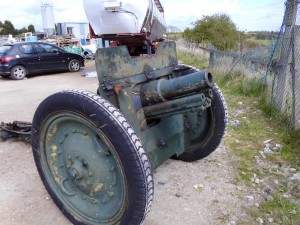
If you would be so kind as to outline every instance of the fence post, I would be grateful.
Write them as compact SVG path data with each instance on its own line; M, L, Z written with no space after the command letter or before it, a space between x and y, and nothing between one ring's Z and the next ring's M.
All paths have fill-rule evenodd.
M209 63L209 67L210 69L214 69L215 65L215 51L213 50L210 51Z
M300 129L300 26L295 26L294 30L294 34L293 53L293 89L294 107L293 124L296 129Z
M288 79L287 70L289 67L290 56L291 52L292 36L292 32L296 21L297 13L298 0L287 0L286 5L286 9L284 18L284 22L285 30L282 42L282 47L280 57L276 67L275 74L276 84L272 98L278 109L283 112L286 106L285 101L287 87L287 83Z

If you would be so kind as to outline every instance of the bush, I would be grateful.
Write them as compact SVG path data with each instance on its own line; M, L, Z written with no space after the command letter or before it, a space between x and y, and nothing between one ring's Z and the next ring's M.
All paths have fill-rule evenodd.
M210 43L220 50L230 50L236 47L238 43L239 39L239 33L236 26L228 15L222 14L216 14L212 16L205 16L200 20L196 21L194 28L190 29L186 29L183 35L184 38L188 41L199 43L207 42Z

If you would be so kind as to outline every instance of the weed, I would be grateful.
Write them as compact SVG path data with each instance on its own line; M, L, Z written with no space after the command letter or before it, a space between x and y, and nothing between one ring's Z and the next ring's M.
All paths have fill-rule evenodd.
M200 69L204 69L208 67L209 62L208 59L202 57L198 55L184 52L179 50L177 54L180 61L185 64L192 65Z
M266 88L259 79L251 79L245 76L241 73L234 73L225 75L216 73L214 77L216 82L221 88L224 94L230 109L230 115L231 119L236 119L240 121L239 127L229 127L228 134L225 140L225 144L238 158L236 165L238 172L237 182L242 182L248 185L252 184L252 180L254 173L258 176L273 176L270 171L265 171L257 167L255 158L263 148L263 144L265 140L272 139L277 143L281 143L283 147L280 153L275 154L267 159L271 161L286 162L300 171L300 131L297 132L292 130L287 116L280 114L273 106L272 108L267 100L267 92ZM283 197L281 191L273 195L273 200L265 202L257 209L251 209L252 218L263 218L267 222L269 218L275 219L271 224L293 225L300 224L300 212L298 207L287 199ZM182 54L178 56L184 62L201 68L205 65L202 60L188 53ZM252 224L247 222L244 224Z
M273 195L273 200L262 203L259 208L251 212L252 216L257 217L261 217L265 219L267 222L268 218L273 218L273 224L292 225L296 225L300 224L300 210L298 206L287 199L281 196L279 192Z

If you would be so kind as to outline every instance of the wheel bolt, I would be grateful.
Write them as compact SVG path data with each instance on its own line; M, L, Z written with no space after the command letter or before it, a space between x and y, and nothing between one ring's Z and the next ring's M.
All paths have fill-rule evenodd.
M88 162L85 160L82 161L83 166L87 167L88 166Z
M74 167L71 171L71 176L75 179L77 180L81 178L80 174Z

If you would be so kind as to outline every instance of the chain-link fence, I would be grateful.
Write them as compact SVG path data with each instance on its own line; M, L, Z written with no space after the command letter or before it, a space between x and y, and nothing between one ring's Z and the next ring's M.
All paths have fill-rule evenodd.
M294 101L293 105L294 109L294 114L293 121L295 125L296 129L300 129L300 26L298 25L297 25L294 30L294 34L295 40L294 38L293 57L293 78L292 82L293 86L292 86Z
M178 49L191 52L205 57L209 57L209 67L215 72L224 74L239 73L251 78L259 79L266 84L269 103L276 107L282 113L290 118L291 124L295 128L300 129L300 22L300 10L299 5L300 1L296 0L287 0L285 4L286 8L282 26L278 35L277 39L273 40L271 46L258 47L254 49L241 52L224 52L216 50L208 46L203 46L182 41L178 42ZM296 20L299 16L299 21Z
M299 4L298 0L288 0L286 3L286 10L282 26L271 58L267 73L267 78L273 82L269 89L270 99L270 103L276 107L281 112L288 116L291 120L292 127L300 128L300 94L299 90L300 86L299 80L300 72L298 69L300 61L300 26L296 22L298 12Z

